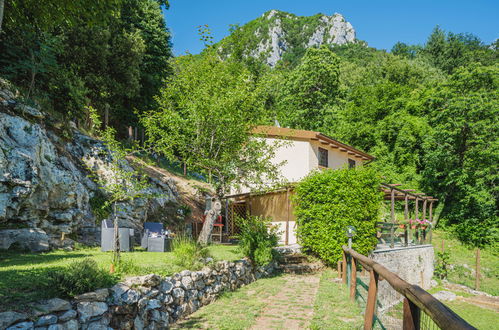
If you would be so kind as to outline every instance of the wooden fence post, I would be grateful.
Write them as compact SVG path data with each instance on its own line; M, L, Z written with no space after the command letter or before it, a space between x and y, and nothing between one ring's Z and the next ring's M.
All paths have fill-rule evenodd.
M337 263L338 278L342 278L341 266L341 262L340 259Z
M364 318L364 330L368 330L372 329L376 304L378 284L378 274L371 269L370 272L370 280L369 284L367 300L365 313Z
M477 248L476 253L476 261L475 286L475 290L479 290L480 288L480 248Z
M404 298L403 307L403 329L406 330L419 330L420 328L420 310L416 305L406 298Z
M355 258L351 257L351 270L350 289L350 299L355 302L356 287L357 271L356 262Z
M347 276L346 267L347 267L346 256L345 252L343 252L342 272L342 280L343 284L345 284L347 283L347 279L346 274Z

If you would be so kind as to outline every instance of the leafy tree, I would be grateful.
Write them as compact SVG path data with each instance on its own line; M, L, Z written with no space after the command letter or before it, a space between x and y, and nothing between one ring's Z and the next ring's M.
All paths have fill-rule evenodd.
M451 32L447 33L437 26L433 31L428 40L421 53L425 57L435 66L445 72L450 74L459 67L478 62L486 65L491 64L497 60L497 56L494 50L481 42L479 38L471 34L455 34Z
M281 110L281 116L280 121L284 124L295 128L310 129L320 129L325 127L328 120L333 116L335 96L338 94L339 76L339 59L328 47L324 46L320 48L311 48L307 50L301 62L295 69L290 72L289 77L284 84L279 99L279 106Z
M76 11L78 1L74 2L75 10L71 9L65 12L64 18L69 22L60 25L42 24L47 18L37 17L34 24L16 24L17 21L30 20L23 15L45 15L44 11L35 11L37 4L25 11L19 11L25 4L20 4L16 1L11 2L12 6L19 6L9 12L16 18L7 19L4 32L0 34L0 73L17 85L38 103L42 104L46 111L52 110L65 121L74 120L87 121L89 115L85 110L89 105L96 109L103 115L104 111L109 110L111 124L122 129L118 131L124 133L124 126L135 125L137 121L135 111L141 112L156 106L154 102L154 95L158 94L164 77L172 73L167 60L172 56L170 38L160 6L168 5L166 1L146 0L135 1L127 0L101 0ZM86 9L96 10L92 17L88 17Z
M453 227L459 239L464 242L476 247L481 247L497 242L499 234L498 206L499 202L499 192L497 188L497 165L499 161L499 126L497 120L499 108L498 98L499 66L486 67L475 65L468 68L457 69L448 83L444 83L437 87L430 104L433 115L429 119L433 132L425 142L426 153L424 163L423 183L428 190L439 197L444 205L440 218L445 219L445 224Z
M417 45L408 45L402 42L397 42L392 48L391 52L392 54L407 58L414 59L418 53L421 49L421 46Z
M110 174L104 177L96 173L93 176L101 189L107 194L107 199L103 208L106 208L112 205L114 218L114 240L113 265L118 266L121 260L120 255L119 228L118 213L121 203L133 200L137 198L149 198L153 196L147 192L149 185L147 176L143 175L138 171L129 166L126 158L133 153L133 149L123 148L121 144L115 139L115 130L112 128L108 128L102 132L102 138L110 154L108 164Z
M142 118L142 123L145 127L150 147L171 159L178 160L208 176L215 188L216 194L215 206L219 203L219 199L233 187L252 184L256 185L271 182L277 179L276 165L269 162L273 157L273 148L260 139L250 138L251 128L263 120L265 116L262 99L258 97L252 75L242 64L232 61L222 61L213 53L202 56L187 55L173 61L174 75L167 80L167 84L158 98L159 109L145 114ZM205 221L203 232L210 234L219 209ZM209 235L200 235L202 244L206 244Z

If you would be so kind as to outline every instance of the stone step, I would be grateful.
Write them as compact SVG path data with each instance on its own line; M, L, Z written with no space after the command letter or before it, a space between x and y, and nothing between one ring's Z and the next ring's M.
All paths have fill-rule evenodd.
M295 264L306 263L310 261L306 255L298 254L291 254L287 255L283 255L281 258L280 263L283 264Z
M280 268L282 272L290 274L305 274L314 273L320 271L323 267L323 265L319 263L303 263L299 264L289 264L281 265Z

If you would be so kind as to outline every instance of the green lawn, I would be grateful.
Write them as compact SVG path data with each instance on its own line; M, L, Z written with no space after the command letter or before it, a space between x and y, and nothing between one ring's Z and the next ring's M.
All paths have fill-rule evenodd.
M457 314L469 323L478 329L499 329L499 323L497 322L499 315L499 313L487 308L483 308L467 302L459 300L452 301L448 301L442 302L450 308ZM403 316L403 304L401 303L392 308L387 314L401 320ZM457 290L450 290L459 296L466 297L472 297L473 295L463 291ZM429 290L432 294L442 290L451 291L439 285ZM427 318L424 320L428 321Z
M0 311L8 310L14 308L21 308L30 302L46 298L50 298L50 294L43 289L47 271L59 269L74 261L89 258L93 259L104 269L110 269L112 252L101 252L99 248L82 248L69 252L59 250L41 254L30 253L0 252ZM183 269L174 264L173 254L156 252L136 251L121 254L126 266L121 277L154 273L167 276ZM210 255L216 260L236 260L242 257L238 250L237 246L217 245L211 245L209 249Z
M453 269L449 271L448 282L461 284L473 288L475 283L475 278L471 273L470 268L475 269L475 263L476 257L474 249L469 249L458 241L443 231L434 231L432 242L436 252L441 251L442 241L444 241L445 249L450 255L449 263L453 265ZM481 250L481 281L480 290L499 297L499 251L495 251L491 248Z
M314 307L314 316L311 325L311 329L357 329L362 327L363 323L363 317L361 314L361 310L358 304L350 301L349 291L347 287L340 283L333 282L333 278L337 277L337 273L328 269L322 274L319 288Z
M270 318L265 328L274 329L285 329L286 320L310 321L310 329L355 329L362 326L363 319L359 308L356 303L350 302L348 291L344 285L332 281L338 274L328 269L321 273L313 276L321 276L318 291L312 304L308 305L298 298L308 293L303 291L308 285L301 282L299 276L287 275L280 275L270 278L261 279L233 292L226 292L215 302L202 308L174 326L175 329L248 329L255 325L259 317ZM307 315L309 309L313 311L313 315ZM294 287L289 285L295 283Z

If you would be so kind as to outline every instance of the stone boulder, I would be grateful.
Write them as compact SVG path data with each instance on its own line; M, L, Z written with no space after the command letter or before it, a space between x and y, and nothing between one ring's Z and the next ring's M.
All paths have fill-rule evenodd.
M31 229L25 228L23 229L10 229L0 230L0 250L16 249L27 251L36 252L40 252L49 250L49 238L45 231L38 229Z

